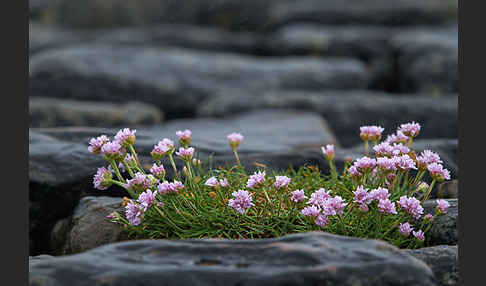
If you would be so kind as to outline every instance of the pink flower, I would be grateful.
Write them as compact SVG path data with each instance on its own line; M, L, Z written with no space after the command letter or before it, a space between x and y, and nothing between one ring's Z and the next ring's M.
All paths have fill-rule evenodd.
M446 200L442 199L437 199L436 201L437 205L437 209L439 212L440 213L445 214L450 205Z
M137 172L132 179L127 180L127 183L123 186L128 189L132 189L138 191L142 191L150 188L153 186L155 182L150 179L150 177L139 172Z
M420 201L413 197L406 198L408 197L404 196L403 196L399 199L398 203L403 210L408 213L411 214L414 218L418 219L423 213L423 208L420 203Z
M114 138L121 146L126 147L127 147L134 144L136 139L135 135L136 131L137 130L130 130L129 128L125 128L123 129L118 131Z
M371 190L369 194L369 197L377 201L383 200L387 200L388 199L390 195L388 189L379 187L379 188Z
M154 202L157 193L149 189L147 189L147 190L139 195L138 200L138 201L145 212Z
M102 135L96 138L91 138L89 144L88 150L94 154L99 154L103 145L109 141L109 140L106 135Z
M387 214L397 214L397 212L395 208L395 203L392 202L388 199L380 199L378 203L378 207L380 212Z
M214 177L210 177L205 183L206 186L212 187L216 187L218 184L219 183L217 178L213 176Z
M155 162L150 170L150 171L154 176L162 180L165 176L165 169L163 165L157 166L157 165Z
M376 165L376 160L365 156L365 157L360 158L355 161L354 165L358 171L363 172L367 172L372 170Z
M438 163L438 164L442 163L442 161L437 153L435 153L429 150L425 150L419 154L421 155L417 157L418 164L424 169L428 166L427 165L434 163Z
M192 132L190 130L186 129L187 130L181 131L180 130L176 132L176 136L178 137L179 141L180 144L186 146L184 145L189 145L191 142L191 136Z
M255 205L252 202L252 198L246 190L238 190L237 192L233 192L232 195L235 198L228 200L228 205L233 208L240 214L244 214L245 210Z
M247 187L249 188L253 188L262 184L265 182L265 171L261 172L256 172L252 175L250 177L248 181L247 182Z
M405 136L414 137L418 136L420 131L421 127L419 123L412 122L412 123L401 124L399 128L399 129Z
M386 156L391 156L394 149L388 142L383 142L373 147L373 149L377 157Z
M408 138L408 136L404 135L402 131L399 130L395 133L397 134L393 134L389 135L385 141L386 142L390 144L399 143L405 144L407 142Z
M424 236L424 232L422 230L418 230L417 232L414 231L412 232L414 237L419 240L422 241L424 241L425 237Z
M387 171L392 171L396 170L396 163L394 159L386 157L380 157L376 159L377 161L377 165L383 170L389 172Z
M101 153L111 160L119 160L123 158L122 153L122 147L119 143L115 141L116 142L106 142L101 148Z
M443 168L443 167L441 164L437 163L432 163L427 166L427 170L428 170L430 175L433 179L438 181L441 182L445 180L449 180L450 178L450 174L448 170Z
M130 201L126 206L125 208L126 216L130 224L135 225L135 226L140 224L141 222L141 218L143 214L142 207L132 201Z
M323 215L318 215L316 219L314 221L315 224L322 228L324 228L328 225L329 221L328 217Z
M334 145L330 144L329 144L324 147L323 145L321 148L322 152L325 158L330 161L334 159L335 157Z
M276 180L274 184L274 187L278 189L284 188L288 186L291 180L289 177L285 176L276 176L275 178Z
M403 223L400 223L399 226L399 230L400 234L404 236L404 237L408 237L412 231L413 229L409 223L407 222Z
M356 178L358 178L362 176L362 174L357 170L356 166L352 165L354 166L350 166L348 170L351 175L352 176Z
M410 151L410 149L406 146L400 143L398 144L397 145L396 143L392 145L393 150L392 153L393 156L398 156L402 154L408 154Z
M182 182L175 180L170 184L172 185L172 189L176 192L183 190L185 187Z
M302 201L307 198L305 195L303 188L298 190L294 190L296 191L291 192L291 201L292 201L297 203Z
M310 204L317 206L323 205L324 200L331 198L330 194L329 196L329 191L327 191L323 188L320 188L312 193L310 198L307 203Z
M157 191L161 194L166 194L170 193L175 192L177 191L174 189L172 184L167 181L165 181L161 183L157 186Z
M360 128L360 136L363 141L370 141L368 140L374 141L378 141L380 140L382 136L382 133L384 130L385 129L379 126L363 126L361 127Z
M93 182L94 187L99 190L104 190L108 189L111 185L112 184L111 180L113 175L111 171L104 167L100 167L102 168L98 168L97 173L94 175Z
M365 204L361 204L359 207L359 208L362 212L366 212L369 211L369 207Z
M116 213L115 212L111 212L110 214L105 217L109 219L111 220L114 220L116 217Z
M361 185L353 192L354 196L354 202L355 202L361 205L364 204L369 204L372 200L373 198L369 196L368 189L366 189Z
M428 215L427 213L424 217L424 220L427 222L433 222L434 218L434 217L433 215L429 213Z
M342 214L344 209L347 204L344 201L341 196L336 196L331 198L330 198L323 201L321 207L324 215L329 216Z
M227 179L225 178L221 179L219 181L220 186L224 188L228 186L229 185Z
M312 206L308 206L301 210L302 215L309 217L318 217L316 216L320 215L320 210L317 206L313 205Z
M170 154L173 152L174 148L174 142L169 139L165 138L161 141L159 141L157 145L154 145L154 148L151 153L151 156L157 160L158 160L162 159L165 155Z
M178 152L176 152L176 156L177 155L183 160L187 162L189 162L191 161L195 151L196 150L192 147L190 147L186 149L182 147L180 147Z
M244 138L244 137L242 134L238 133L232 133L227 136L227 139L231 148L234 149L236 149L242 142Z
M410 157L409 155L403 155L401 156L394 157L391 159L395 160L395 166L399 169L403 171L407 171L411 169L417 169L415 163Z

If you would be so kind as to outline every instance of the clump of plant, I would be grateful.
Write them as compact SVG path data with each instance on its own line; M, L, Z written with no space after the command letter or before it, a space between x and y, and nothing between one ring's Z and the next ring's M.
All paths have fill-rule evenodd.
M237 150L244 138L240 133L233 133L227 136L228 143L235 155L236 165L226 168L209 169L195 155L195 149L191 146L191 130L177 131L179 147L178 151L172 140L165 138L154 146L151 156L155 161L149 171L144 169L133 146L136 140L135 131L127 128L119 131L111 142L106 135L91 139L89 149L92 153L101 155L109 162L108 167L99 168L94 178L94 187L104 191L114 184L124 188L132 198L124 198L125 214L115 212L107 216L112 222L122 224L133 238L167 238L172 239L195 238L263 238L276 237L292 233L322 230L335 234L374 239L381 239L403 248L416 248L422 245L435 217L446 213L449 204L444 200L438 200L434 213L425 214L421 203L428 199L435 183L450 179L449 171L443 168L441 158L429 149L417 154L411 148L414 138L420 133L420 124L414 122L400 125L396 132L381 143L383 128L378 126L364 126L360 128L360 136L365 146L365 156L354 161L347 160L342 171L338 171L334 163L335 153L333 145L322 146L323 155L330 165L330 174L324 175L314 166L306 166L295 170L291 168L284 172L271 171L262 165L252 174L247 174L239 159ZM172 180L166 179L166 171L160 160L167 156L174 172ZM175 159L183 161L185 165L181 171L176 168ZM422 180L427 173L432 180L429 185ZM372 142L373 156L369 157Z

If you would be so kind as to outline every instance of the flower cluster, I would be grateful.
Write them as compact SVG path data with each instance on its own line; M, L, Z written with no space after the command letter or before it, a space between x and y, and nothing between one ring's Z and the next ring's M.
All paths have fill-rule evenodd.
M424 213L423 202L428 199L435 184L451 178L450 172L444 168L440 155L430 150L415 152L412 148L413 139L419 135L421 127L418 123L413 122L400 125L396 131L381 142L384 128L376 125L360 127L360 136L365 145L364 155L353 160L349 157L345 160L342 172L338 171L334 162L336 154L334 145L321 146L321 151L330 168L330 176L324 175L315 166L307 166L282 172L274 172L261 163L253 162L259 168L251 174L247 174L240 161L237 150L245 138L239 133L230 133L226 138L237 163L234 167L205 170L194 147L189 146L192 142L192 133L189 129L176 131L179 147L170 138L164 138L156 144L150 154L156 162L142 166L134 150L136 131L125 128L116 133L113 140L104 135L90 139L88 148L91 153L100 155L109 162L109 166L99 168L93 178L93 184L96 189L105 190L114 185L124 188L131 197L124 199L125 212L124 216L114 212L107 216L109 220L127 225L127 231L132 231L141 237L165 237L172 238L217 237L238 238L271 237L293 232L300 232L322 229L336 234L383 239L401 247L417 248L426 242L427 232L437 216L444 215L450 206L447 200L437 199L434 213ZM175 160L183 161L183 166L176 166ZM169 163L173 170L165 170ZM370 153L369 144L374 144Z

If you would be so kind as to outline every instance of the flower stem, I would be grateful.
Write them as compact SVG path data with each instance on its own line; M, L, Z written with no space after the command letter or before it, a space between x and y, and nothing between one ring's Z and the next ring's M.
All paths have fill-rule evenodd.
M429 196L433 188L436 181L435 178L430 185L429 188L430 189L428 189L426 194L422 200L422 202L428 199Z
M233 147L233 151L238 165L241 166L241 164L238 154L235 147L234 149Z
M169 158L174 171L175 176L178 180L179 177L175 163L173 158L172 153L169 153Z
M126 183L124 179L121 175L119 170L114 160L111 160L110 162L114 170L116 175L118 178L122 183Z
M143 173L145 174L145 171L144 173L143 168L139 160L138 156L133 147L133 145L129 145L130 152L131 152L135 159L137 166L137 170L138 169ZM140 167L139 169L138 167L139 165Z

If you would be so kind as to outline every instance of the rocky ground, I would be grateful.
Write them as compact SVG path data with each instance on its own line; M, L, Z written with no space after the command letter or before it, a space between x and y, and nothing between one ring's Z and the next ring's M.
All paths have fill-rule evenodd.
M399 0L395 1L313 0L233 0L137 1L97 0L76 1L54 0L30 0L31 12L29 42L30 127L29 134L29 265L31 285L132 285L141 280L146 285L175 284L208 285L456 285L459 277L457 264L458 222L457 108L458 104L457 71L458 55L457 0ZM381 124L389 134L402 122L418 121L423 129L414 146L418 150L431 149L439 153L454 179L437 187L431 198L447 198L451 204L449 214L438 219L425 248L409 251L399 250L382 242L333 236L325 233L298 234L267 241L154 241L120 242L127 239L119 227L103 219L107 214L120 208L124 191L115 187L105 192L92 189L92 176L105 162L87 151L88 139L102 133L112 136L121 127L137 128L136 150L140 150L142 162L148 164L151 149L162 137L175 137L175 131L187 128L193 130L193 142L203 160L212 154L215 166L232 163L234 159L225 139L227 134L237 130L246 136L240 150L241 162L251 170L255 161L280 170L307 164L316 165L325 173L329 168L319 149L323 144L336 144L338 169L347 155L354 158L364 155L358 133L360 125Z

